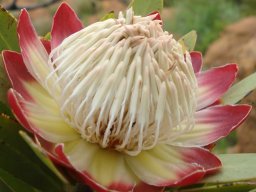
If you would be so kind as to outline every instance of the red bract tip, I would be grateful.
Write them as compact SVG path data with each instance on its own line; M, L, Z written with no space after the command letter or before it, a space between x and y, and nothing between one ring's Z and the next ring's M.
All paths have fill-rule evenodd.
M162 21L160 13L157 11L155 11L149 14L150 15L156 15L154 19L155 20L161 20Z

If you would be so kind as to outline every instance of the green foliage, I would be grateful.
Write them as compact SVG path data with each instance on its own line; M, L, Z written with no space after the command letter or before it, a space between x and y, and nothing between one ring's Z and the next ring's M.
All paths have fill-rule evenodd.
M111 19L115 18L115 16L114 11L112 11L102 17L100 20L101 21L108 20L106 19L110 19L113 18Z
M90 15L94 14L99 11L101 7L100 0L78 0L76 3L77 7L79 8L77 14L80 15L87 14L85 15Z
M7 49L10 50L19 51L19 48L17 34L16 30L17 28L17 22L15 18L7 12L4 8L0 6L0 16L1 20L0 25L0 52L3 50Z
M7 92L10 87L10 84L5 71L3 64L2 55L1 55L0 56L0 91L1 89L0 94L0 102L7 103ZM1 31L1 27L0 29ZM0 55L1 53L0 51Z
M234 132L231 132L228 136L223 139L222 139L217 142L215 147L213 148L213 152L217 154L229 153L228 152L228 150L236 145L237 141L236 131L232 131Z
M236 0L237 4L240 6L242 14L243 15L245 16L256 15L256 1L254 0Z
M186 50L190 52L191 51L193 51L196 44L197 36L197 35L196 31L192 31L188 33L187 34L180 38L178 42L182 45L183 50L184 54Z
M8 50L19 51L19 47L16 29L17 29L17 22L15 18L10 14L2 7L0 5L0 53L4 50ZM7 101L6 95L7 91L10 87L10 85L3 66L3 63L1 53L0 55L0 90L1 88L0 97L0 101L6 103Z
M72 7L75 8L77 14L78 14L82 21L85 21L83 22L88 23L88 17L93 15L101 11L102 8L100 0L77 0L72 3ZM103 15L104 17L104 14Z
M207 185L202 185L204 186L197 185L189 186L185 188L177 189L170 189L169 192L253 192L249 190L251 190L255 189L256 186L250 183L245 183L241 182L243 183L231 183L225 184Z
M222 171L217 174L214 175L203 180L202 183L212 184L241 182L245 182L256 181L256 154L247 154L243 153L245 154L226 154L218 155L223 165ZM254 183L254 188L256 187L256 183Z
M19 131L20 136L22 137L24 141L28 144L34 153L44 164L45 165L59 178L62 182L68 184L68 182L64 176L63 178L63 176L54 165L50 159L46 156L40 147L36 144L35 143L27 133L23 131Z
M256 88L256 73L254 73L249 76L245 78L231 87L225 94L221 99L221 102L224 104L233 104L237 103L241 100L248 94Z
M17 182L17 187L20 181L25 185L29 185L34 188L44 191L55 192L61 191L62 183L38 158L23 140L20 136L18 132L22 127L11 117L6 116L2 113L9 114L8 108L1 103L0 113L2 114L0 117L0 170L3 170L5 172L0 172L0 181L2 181L1 185L6 184L8 189L8 181L13 182ZM16 179L12 179L13 176Z
M36 189L27 184L0 168L0 191L3 192L38 192L40 191Z
M181 188L171 188L167 191L174 192L231 192L247 192L256 188L256 163L255 165L256 159L256 154L224 154L218 155L223 165L222 170L216 174L211 176L207 177L198 184L193 185Z
M146 0L148 1L142 0L132 0L129 6L130 7L132 6L135 13L135 14L145 16L155 11L161 12L161 11L163 7L163 0Z
M196 49L197 50L204 52L211 42L217 38L226 25L239 19L240 15L239 9L232 1L214 0L215 1L209 0L184 0L180 1L178 0L174 0L174 8L175 10L174 19L170 21L164 21L164 25L166 29L172 33L176 34L177 36L181 36L192 30L197 31L198 35L198 39Z
M49 32L45 34L43 38L44 39L50 41L51 39L51 32Z
M164 0L164 7L169 7L173 4L173 0Z

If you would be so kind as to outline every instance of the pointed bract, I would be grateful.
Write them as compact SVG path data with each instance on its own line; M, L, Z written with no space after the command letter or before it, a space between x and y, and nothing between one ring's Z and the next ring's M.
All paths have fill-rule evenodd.
M183 134L174 141L173 140L173 144L177 144L181 143L184 146L190 147L193 146L206 146L217 141L218 140L226 136L243 122L248 115L252 107L248 105L238 105L236 106L215 106L201 110L201 111L196 112L195 117L195 125L192 130L188 132Z
M21 54L11 51L3 51L2 56L3 56L4 66L7 73L9 79L13 88L22 95L22 97L26 98L28 100L32 100L32 98L25 86L25 83L34 82L38 83L36 81L30 74L27 70L27 69L23 61Z
M10 89L8 92L8 101L12 111L16 118L22 126L28 130L28 131L33 133L34 132L31 128L27 120L23 111L22 112L22 107L18 97L22 97L16 93L14 89Z
M238 68L236 64L230 64L223 66L214 68L197 74L198 88L198 102L197 109L199 110L208 106L212 104L220 98L229 88L235 80L235 78L237 74Z
M141 152L138 156L132 157L127 157L127 163L138 177L143 181L151 185L160 186L179 186L191 184L196 182L202 178L206 173L220 168L221 164L218 158L206 150L199 148L189 148L177 147L165 145L159 145L151 150Z
M155 11L149 14L150 15L156 15L154 19L157 20L161 20L162 21L160 13L157 11Z
M191 51L193 52L190 52L191 59L193 68L195 73L197 73L201 71L202 65L202 61L203 63L202 59L202 55L201 53L196 51Z
M19 19L17 30L19 38L19 42L23 59L27 69L30 73L39 83L43 84L44 80L49 72L50 70L49 66L48 65L48 54L45 48L42 43L38 37L34 28L32 25L30 18L27 11L23 9L20 14Z
M129 169L125 162L125 154L121 154L118 152L103 149L96 145L87 142L82 139L71 142L66 142L63 147L64 153L74 168L84 176L87 180L92 181L99 187L107 191L111 190L118 191L128 191L132 190L139 181L138 179ZM86 151L86 153L83 152Z
M51 51L51 42L49 40L41 39L41 41L46 50L49 55Z
M19 93L12 89L9 92L8 96L9 102L12 108L15 115L18 119L22 125L31 130L36 134L51 142L56 143L67 141L71 141L80 137L75 130L65 123L63 119L60 117L60 113L54 100L46 95L40 85L30 84L28 86L29 94L32 96L33 100L25 100Z
M83 25L74 11L67 3L62 3L54 16L52 28L51 33L51 37L52 37L51 41L51 45L52 49L53 49L59 45L63 40L72 34L82 29L83 27Z

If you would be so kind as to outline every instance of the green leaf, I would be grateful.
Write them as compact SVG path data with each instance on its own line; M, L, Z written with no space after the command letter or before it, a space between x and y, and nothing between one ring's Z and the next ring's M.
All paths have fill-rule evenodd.
M112 11L102 17L100 20L100 21L104 21L108 19L114 19L115 17L114 11Z
M49 191L55 192L60 191L64 184L50 171L48 167L46 167L23 140L20 136L18 132L22 128L15 120L11 118L7 118L4 116L0 116L0 168L6 171L10 174L27 183L38 189L45 191ZM0 108L0 114L5 110L2 108Z
M0 147L0 169L4 170L10 174L34 187L35 187L44 191L55 192L60 191L60 187L57 182L50 177L50 176L46 174L44 170L40 168L37 164L30 160L29 158L13 148L6 143L5 142L1 142Z
M0 186L1 192L38 192L40 191L36 189L24 182L18 179L12 175L2 169L0 169L0 182L1 180Z
M51 32L49 32L42 38L46 40L51 40Z
M195 44L196 46L197 35L196 31L193 30L191 31L179 39L178 41L182 46L184 54L187 50L189 52L194 50Z
M252 192L256 192L256 191L249 191L251 190L255 190L256 186L256 154L226 154L218 155L223 165L223 166L220 172L216 174L208 176L197 184L192 185L184 187L176 188L170 188L166 191L173 192L248 192L248 191Z
M54 165L50 159L45 155L41 149L41 148L38 147L28 135L28 134L23 131L19 131L19 133L24 140L30 147L37 156L51 171L64 183L68 184L68 182L65 178L58 170Z
M129 6L129 7L133 7L134 12L136 15L140 15L145 16L155 11L161 12L163 8L163 0L132 0Z
M237 103L241 100L252 91L256 88L256 72L245 78L231 87L224 95L221 99L221 102L224 104L233 104Z
M246 181L256 181L256 154L250 153L252 154L226 154L218 155L223 165L221 172L211 176L201 181L200 183L208 183L206 184L221 183L237 182Z
M3 116L0 116L0 141L3 143L5 143L14 148L18 151L22 152L24 155L30 157L31 160L37 162L38 160L37 158L31 150L27 145L22 139L19 135L18 132L18 131L23 128L14 120L10 118L10 119L7 118ZM1 111L0 111L1 113L3 112ZM1 160L1 155L0 158Z
M14 119L14 117L11 111L8 106L4 104L4 103L0 101L0 113L6 114L8 116L13 119Z
M0 91L1 89L0 94L0 102L7 103L7 92L10 87L11 87L8 79L4 68L3 65L2 55L0 53ZM0 26L1 26L1 17L0 19ZM1 27L0 27L0 31L1 31ZM0 45L1 47L1 42Z
M0 179L0 191L3 192L12 192L10 188Z
M196 186L190 186L183 188L178 188L180 189L174 188L176 189L172 188L166 191L173 192L247 192L250 190L255 188L255 184L254 186L250 184L249 184L229 183L227 184L210 185Z
M43 165L35 155L31 149L29 147L23 140L20 136L18 132L19 130L23 129L16 121L16 120L11 117L8 118L4 116L0 116L0 141L7 144L11 147L20 152L26 156L30 158L30 160L36 163L41 166L42 165ZM1 107L0 109L0 113L3 113L8 109L5 105L1 104L5 107ZM44 166L41 167L44 168Z
M19 46L17 34L17 22L15 18L9 13L0 5L0 53L4 50L8 50L19 51ZM1 54L0 54L0 90L1 88L0 97L0 101L7 103L7 100L6 95L7 91L10 87L10 85L4 69Z
M17 33L17 23L16 19L1 6L0 7L0 47L0 52L3 50L7 49L9 50L18 51L20 50L19 47Z

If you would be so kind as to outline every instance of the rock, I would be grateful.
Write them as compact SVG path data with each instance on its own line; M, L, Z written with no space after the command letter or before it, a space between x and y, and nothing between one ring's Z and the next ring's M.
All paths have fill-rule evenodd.
M220 38L211 45L207 51L204 59L206 67L214 67L222 65L228 63L237 63L239 67L238 81L256 71L256 51L255 47L256 43L256 17L248 17L238 22L226 27ZM236 152L256 152L256 104L255 106L256 98L256 91L254 91L241 101L241 103L245 103L253 105L253 108L248 119L238 128L237 133L238 142L236 148L235 146Z

